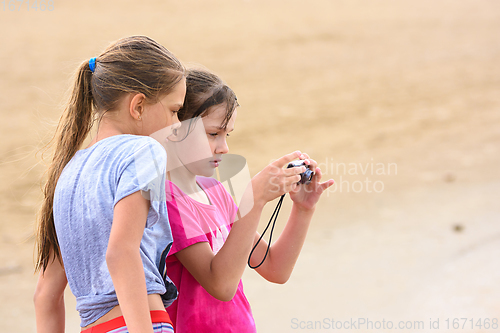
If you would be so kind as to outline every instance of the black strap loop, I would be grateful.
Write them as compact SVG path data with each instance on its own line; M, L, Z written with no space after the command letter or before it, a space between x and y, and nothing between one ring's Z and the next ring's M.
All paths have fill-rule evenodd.
M249 256L248 261L248 266L253 269L255 269L261 266L265 260L268 254L271 244L273 232L275 225L283 200L285 196L285 194L283 194L280 199L267 225L260 237L252 249ZM272 227L270 233L269 240L266 252L264 257L260 263L256 266L252 266L250 263L251 257L254 251L264 236L268 229L271 224L272 221ZM273 220L274 217L274 222Z

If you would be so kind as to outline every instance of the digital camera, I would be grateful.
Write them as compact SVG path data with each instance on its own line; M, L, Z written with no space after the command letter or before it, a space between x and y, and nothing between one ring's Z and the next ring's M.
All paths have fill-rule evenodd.
M306 165L304 161L302 160L296 160L298 161L293 161L288 164L287 168L304 166L306 167L306 171L300 174L301 178L301 179L298 184L309 184L312 180L313 175L314 177L314 173L311 169L310 171L310 166Z

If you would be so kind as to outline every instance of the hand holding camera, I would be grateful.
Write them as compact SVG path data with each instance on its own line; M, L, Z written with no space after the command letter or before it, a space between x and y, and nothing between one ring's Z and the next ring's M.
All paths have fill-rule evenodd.
M306 164L304 160L296 160L298 161L293 161L288 164L287 168L297 167L304 166L306 167L306 170L302 173L300 173L301 178L298 184L303 184L307 185L311 182L314 175L314 173L310 168L310 166Z
M317 167L317 161L310 159L308 155L304 153L306 159L303 161L295 161L289 164L288 168L294 168L301 164L305 165L306 161L309 163L308 168L305 172L301 174L300 185L290 192L290 198L298 208L305 210L315 209L314 208L324 190L334 184L333 178L328 180L328 181L321 183L320 182L322 175L321 169Z
M300 174L305 172L307 168L303 165L295 167L283 168L298 158L306 158L300 151L297 151L286 155L273 162L267 166L260 172L252 178L252 184L254 199L254 203L259 203L263 205L268 202L273 200L282 195L295 189L302 178Z
M272 175L271 180L277 180L282 182L275 184L278 190L273 193L278 193L281 197L266 227L255 244L250 253L248 260L248 266L253 269L259 268L264 262L269 252L272 241L272 237L277 218L283 202L286 193L289 192L295 207L301 211L310 211L304 215L311 215L316 203L324 189L333 184L333 179L321 184L318 183L321 177L321 171L317 166L316 161L310 159L308 155L297 152L287 155L274 162L264 169L263 172L269 168L276 169L268 174ZM256 265L252 265L251 261L252 255L260 242L271 225L272 225L266 251L261 261ZM300 160L293 160L300 157ZM286 169L282 168L286 165Z

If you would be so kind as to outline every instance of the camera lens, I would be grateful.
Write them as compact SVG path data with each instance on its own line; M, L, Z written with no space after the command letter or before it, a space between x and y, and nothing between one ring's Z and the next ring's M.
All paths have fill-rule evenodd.
M298 161L293 161L288 164L287 168L296 167L302 166L303 164L306 168L305 172L300 174L301 178L301 180L297 183L302 184L309 184L312 180L313 175L314 177L314 172L308 168L310 167L301 160L296 160Z
M300 183L303 184L309 184L312 180L312 176L313 178L314 174L308 167L305 172L301 174L301 179Z

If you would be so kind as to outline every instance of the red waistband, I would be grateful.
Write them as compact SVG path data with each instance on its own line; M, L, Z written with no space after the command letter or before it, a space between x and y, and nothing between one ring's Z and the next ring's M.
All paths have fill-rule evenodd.
M126 325L123 315L119 317L115 318L108 321L89 328L80 332L82 333L105 333L118 328L125 327ZM150 311L152 323L168 323L172 325L168 312L160 310Z

